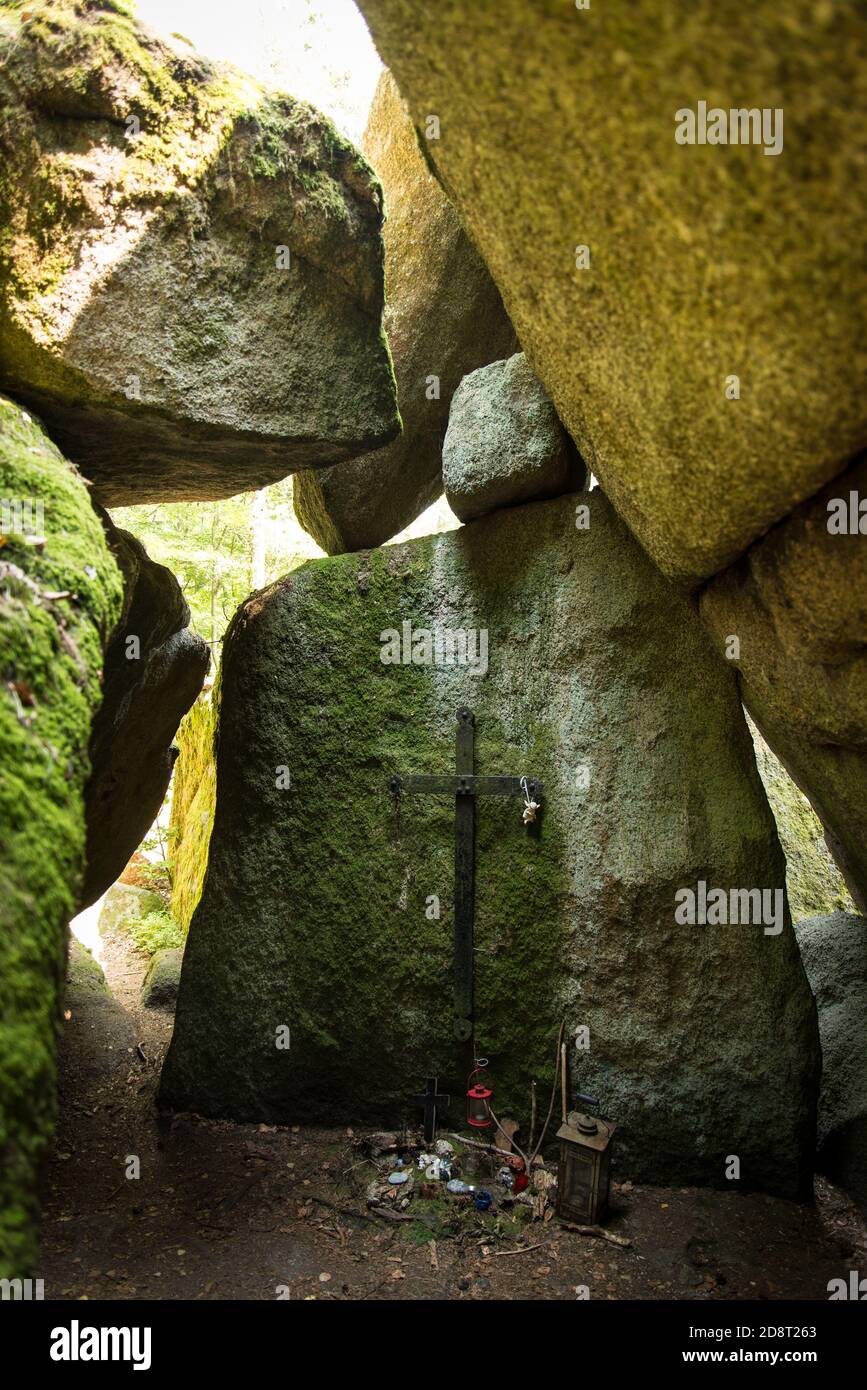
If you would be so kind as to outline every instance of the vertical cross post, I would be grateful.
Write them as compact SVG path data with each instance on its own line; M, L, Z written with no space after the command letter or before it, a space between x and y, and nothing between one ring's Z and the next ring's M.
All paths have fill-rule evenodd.
M474 1001L474 898L475 876L475 797L470 790L470 781L474 772L474 716L469 709L462 707L457 712L456 745L456 771L457 781L455 823L454 970L454 1036L460 1041L468 1041L473 1035Z
M450 1102L450 1096L437 1093L438 1078L434 1077L426 1079L425 1093L414 1098L414 1102L424 1108L424 1140L426 1145L432 1145L435 1140L439 1108L447 1108Z
M455 775L392 775L388 787L396 798L405 793L451 795L455 796L454 977L454 1036L465 1043L474 1037L474 907L475 885L475 802L479 795L525 797L537 804L543 791L542 782L532 778L501 776L476 776L474 769L474 714L463 706L457 712L456 734Z

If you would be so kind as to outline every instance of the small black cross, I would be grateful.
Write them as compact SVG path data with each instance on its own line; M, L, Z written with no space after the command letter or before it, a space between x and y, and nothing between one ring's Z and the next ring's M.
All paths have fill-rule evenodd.
M425 1112L424 1123L424 1140L426 1145L432 1145L436 1137L437 1116L439 1108L448 1108L450 1101L450 1096L437 1094L437 1077L426 1079L426 1089L424 1094L413 1098L415 1103L423 1107Z
M388 785L395 798L407 793L449 795L455 797L454 978L455 1017L454 1032L456 1039L467 1041L473 1037L474 1003L474 881L475 859L475 805L477 797L487 795L524 797L538 804L544 786L537 779L514 776L476 776L474 768L474 715L469 709L462 707L457 711L456 738L456 775L393 775Z

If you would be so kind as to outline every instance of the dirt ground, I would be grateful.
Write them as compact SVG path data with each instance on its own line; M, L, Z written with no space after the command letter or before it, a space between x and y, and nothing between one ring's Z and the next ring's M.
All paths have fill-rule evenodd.
M171 1034L171 1014L139 1007L139 992L147 961L120 935L104 940L104 965L110 993L92 969L71 966L60 1068L60 1122L43 1183L42 1269L47 1299L269 1299L506 1299L827 1300L827 1281L867 1264L867 1227L843 1193L818 1178L813 1206L753 1194L615 1185L608 1231L631 1243L623 1246L564 1230L556 1218L515 1220L505 1207L483 1215L456 1198L411 1203L421 1219L396 1223L377 1216L366 1206L365 1191L376 1169L365 1157L362 1132L215 1123L192 1116L160 1117L153 1104L158 1074ZM492 1160L482 1154L477 1180L489 1186ZM129 1155L141 1159L138 1179L126 1177Z

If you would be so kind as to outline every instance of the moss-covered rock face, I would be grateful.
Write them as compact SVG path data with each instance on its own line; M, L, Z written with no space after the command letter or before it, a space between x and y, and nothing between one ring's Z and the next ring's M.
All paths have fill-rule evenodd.
M210 651L204 640L188 630L190 612L175 575L152 560L139 540L114 526L106 513L102 514L109 545L124 575L124 608L105 655L102 704L94 722L90 749L92 772L87 788L87 865L80 907L89 906L112 885L155 819L170 782L176 749L171 745L180 721L198 695L210 664Z
M867 1037L863 1023L867 1006L867 920L856 915L839 912L825 917L816 917L797 923L797 936L808 977L817 1002L823 1061L818 1128L818 1168L843 1185L867 1214Z
M718 661L697 618L654 568L598 491L500 512L451 533L377 551L311 562L242 605L227 635L218 693L217 806L204 889L187 942L174 1037L163 1073L162 1098L170 1106L250 1120L401 1121L427 1074L458 1098L465 1088L465 1056L452 1031L453 797L391 795L392 774L453 772L455 712L464 703L475 712L477 773L539 777L546 784L540 821L525 827L520 799L482 797L477 810L476 921L476 1046L491 1060L499 1111L528 1118L530 1083L550 1084L559 1021L566 1019L572 1086L598 1095L620 1126L620 1150L629 1172L658 1180L723 1182L725 1154L741 1156L743 1181L785 1192L798 1190L810 1163L817 1070L815 1013L788 919L777 936L757 925L687 926L676 922L676 891L698 885L783 890L784 864L730 669ZM465 633L475 666L384 662L409 624L418 658L427 656L425 634ZM575 1049L581 1027L589 1028L589 1050Z
M326 551L333 554L379 545L399 533L442 493L441 452L452 396L464 374L516 350L517 342L496 285L421 153L412 120L390 73L381 74L363 142L363 150L383 182L387 216L384 233L387 302L385 321L393 356L404 428L400 437L365 458L295 478L294 500L300 522Z
M144 1007L172 1010L175 1005L181 969L182 953L181 948L164 948L155 952L143 983L141 998Z
M787 891L794 924L809 917L853 912L854 904L825 840L823 828L808 799L799 789L752 721L748 721L753 738L757 764L775 820L786 860Z
M738 564L714 580L701 595L701 612L723 650L733 635L739 637L739 654L732 664L740 668L745 703L759 728L791 776L809 797L824 826L829 844L859 910L867 911L867 540L858 530L858 499L867 497L867 456L863 458L769 533ZM855 529L838 533L839 503L851 521L853 493Z
M867 10L856 1L760 0L744 10L712 0L597 3L579 10L572 0L439 0L359 0L378 50L392 71L421 133L436 114L440 135L426 146L469 232L489 266L528 357L586 460L635 534L664 571L687 582L719 571L795 504L814 492L867 442L867 364L863 328L867 306L867 264L863 255L861 175L867 155ZM679 144L677 112L706 108L784 112L773 128L783 137L780 153L766 155L761 144Z
M87 751L92 717L101 699L102 649L121 607L121 579L82 480L24 410L0 398L0 770L0 1210L0 1276L28 1274L36 1261L34 1176L52 1125L54 1111L55 1037L66 952L66 924L74 912L82 877L85 837L83 790L89 771Z
M181 724L177 740L179 751L174 773L169 834L172 887L171 910L176 919L186 931L202 893L216 800L216 775L214 757L214 705L209 697L203 696L197 701Z
M377 180L362 158L313 107L263 89L240 73L157 38L110 0L13 3L0 9L0 384L35 408L106 504L222 497L274 481L299 467L314 468L383 444L399 430L393 375L381 325L383 295L382 198Z

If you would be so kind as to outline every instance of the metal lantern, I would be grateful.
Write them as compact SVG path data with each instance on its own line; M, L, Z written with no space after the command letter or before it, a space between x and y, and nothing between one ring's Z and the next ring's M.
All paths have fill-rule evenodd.
M573 1110L559 1129L557 1137L560 1141L557 1212L563 1218L582 1224L597 1224L606 1212L609 1200L612 1141L616 1126L597 1116ZM599 1101L580 1093L576 1098L579 1103L599 1109Z
M487 1128L492 1124L489 1102L493 1092L485 1083L483 1075L488 1065L487 1058L478 1058L474 1069L468 1077L467 1104L467 1121L470 1126L476 1128Z

